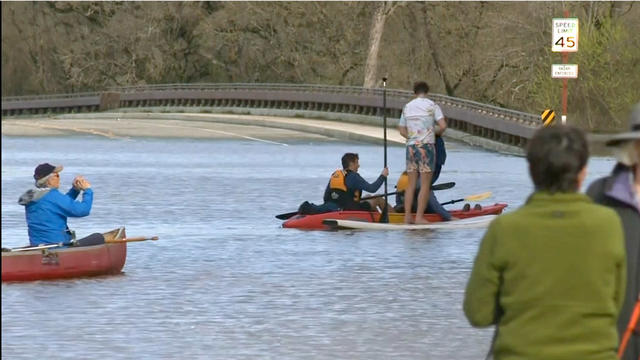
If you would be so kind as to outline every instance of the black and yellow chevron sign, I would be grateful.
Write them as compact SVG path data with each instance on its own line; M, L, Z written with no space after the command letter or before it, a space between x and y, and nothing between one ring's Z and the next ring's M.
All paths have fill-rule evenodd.
M543 124L544 128L552 124L555 118L555 112L551 109L547 109L542 112L541 117Z

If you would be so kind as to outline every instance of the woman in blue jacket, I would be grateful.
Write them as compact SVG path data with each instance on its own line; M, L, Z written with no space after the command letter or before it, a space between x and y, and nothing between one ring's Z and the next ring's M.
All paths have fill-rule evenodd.
M73 187L65 194L59 193L60 179L59 173L63 170L63 166L54 166L48 163L44 163L37 166L34 171L35 189L28 190L19 198L18 203L25 206L25 211L29 237L31 246L37 246L43 244L54 244L61 243L69 245L74 238L72 231L67 227L67 217L83 217L90 214L93 198L93 192L88 181L81 176L77 176L73 182ZM91 242L83 241L82 245L90 245L94 242L103 243L104 239L97 239L94 233L87 238L92 238ZM82 201L76 201L76 197L83 191Z

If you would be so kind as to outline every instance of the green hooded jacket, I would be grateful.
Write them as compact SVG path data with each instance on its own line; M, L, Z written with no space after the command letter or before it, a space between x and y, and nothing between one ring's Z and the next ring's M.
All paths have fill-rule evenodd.
M497 324L497 332L493 350L495 359L582 359L616 359L618 340L616 321L624 298L626 277L626 265L623 230L620 219L613 210L593 203L586 195L575 193L550 193L536 192L530 196L525 205L513 212L501 215L492 222L480 245L466 290L464 302L464 312L471 324L480 327Z

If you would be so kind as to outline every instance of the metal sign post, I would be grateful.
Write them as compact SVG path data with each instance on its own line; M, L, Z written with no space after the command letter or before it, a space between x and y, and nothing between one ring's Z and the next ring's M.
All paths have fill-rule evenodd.
M578 18L568 18L569 14L568 10L564 10L564 14L565 18L554 18L552 22L552 52L562 52L563 65L556 64L552 65L552 78L563 78L562 109L562 124L566 124L567 110L567 104L568 78L577 78L577 65L568 65L568 60L569 52L578 52L579 24Z

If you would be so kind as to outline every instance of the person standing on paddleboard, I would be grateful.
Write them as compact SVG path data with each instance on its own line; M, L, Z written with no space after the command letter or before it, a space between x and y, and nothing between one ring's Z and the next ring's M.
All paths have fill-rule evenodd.
M405 223L412 223L421 224L428 223L424 218L424 214L430 194L430 184L436 161L435 140L436 135L442 135L447 126L442 111L436 103L426 97L429 90L428 84L422 80L414 84L414 93L416 97L404 106L398 125L399 132L406 140L406 170L409 178L409 182L405 194L405 209L412 209L415 191L419 172L420 174L420 189L418 197L418 204L415 219L412 218L410 211L405 212Z
M435 169L434 169L431 181L431 187L436 182L446 159L446 153L444 141L441 136L436 136L436 144L435 142L436 156ZM449 221L454 219L451 215L440 203L437 198L433 189L431 189L425 212L426 213L432 213L440 215L444 221ZM396 185L396 204L394 207L395 212L404 213L404 197L406 189L408 185L408 175L405 170L401 175ZM418 194L414 194L414 203L412 211L415 212L417 209L417 202Z
M624 300L627 274L623 227L619 217L612 209L596 204L587 196L578 192L586 176L586 167L589 154L585 135L580 129L562 125L538 129L529 143L527 153L530 175L536 188L524 205L515 211L498 216L490 225L481 241L466 288L463 307L465 314L471 325L478 327L497 326L492 347L494 359L606 359L615 360L618 337L616 322Z

